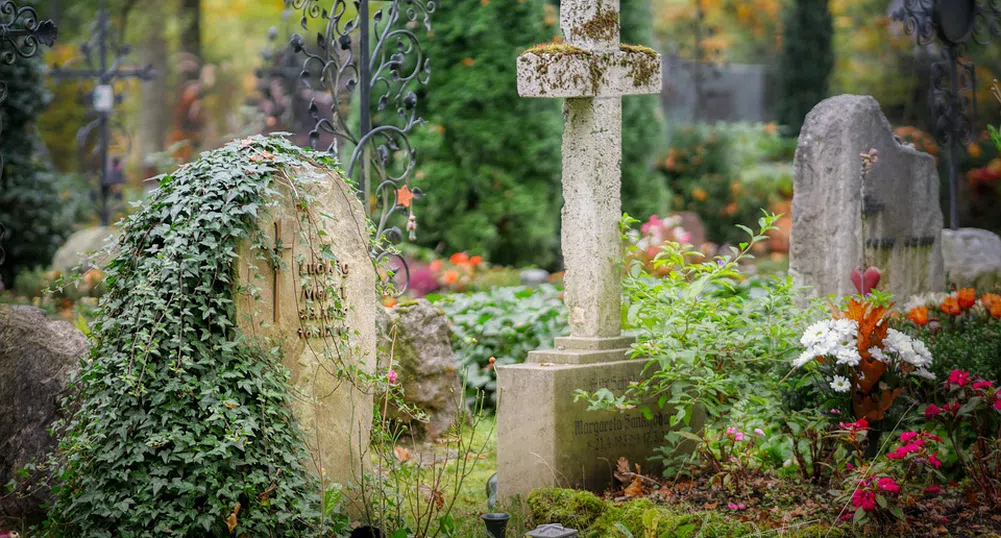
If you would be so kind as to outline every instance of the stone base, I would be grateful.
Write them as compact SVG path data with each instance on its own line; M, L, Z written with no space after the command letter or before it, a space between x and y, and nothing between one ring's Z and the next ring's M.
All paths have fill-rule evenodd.
M971 228L961 228L957 230L942 230L942 248L948 282L958 287L972 287L984 290L990 290L1001 283L1001 237L987 230Z
M556 350L531 351L527 364L498 367L498 494L501 499L525 498L532 489L550 486L581 488L601 492L615 481L613 474L618 458L625 457L633 464L639 463L644 473L658 475L663 467L647 460L662 443L669 428L670 409L656 409L652 420L647 420L639 410L617 411L587 411L587 402L573 402L576 389L592 391L605 387L617 392L625 390L631 382L639 380L647 360L627 360L629 338L558 338Z

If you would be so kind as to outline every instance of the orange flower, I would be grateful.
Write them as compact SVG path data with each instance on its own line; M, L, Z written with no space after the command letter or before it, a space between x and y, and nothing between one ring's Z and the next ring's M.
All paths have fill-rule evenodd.
M977 159L983 154L979 146L975 143L971 143L967 148L967 152L971 158Z
M440 272L443 267L443 263L442 260L437 260L437 259L430 262L430 267L431 271L435 273Z
M986 293L981 297L981 301L984 306L991 314L994 318L1001 318L1001 295L990 293Z
M917 325L922 326L926 325L928 322L928 308L925 306L921 306L910 309L911 310L906 317Z
M396 298L392 297L393 296L385 295L382 300L383 305L388 308L392 308L396 306L398 302Z
M704 201L709 197L706 191L699 186L692 191L692 195L696 200L700 201Z
M462 264L469 262L469 257L466 253L462 252L457 252L452 255L449 259L450 263L457 265Z
M774 134L778 132L778 126L774 123L769 122L771 123L767 123L764 127L764 131L769 134Z
M476 255L469 258L469 262L473 267L477 266L483 262L483 258L480 256Z
M948 314L953 315L957 315L961 314L963 310L960 306L957 298L949 296L941 303L940 307L942 311Z
M449 285L454 284L459 278L459 273L454 270L449 270L444 273L442 277L443 284Z
M957 295L958 303L961 308L965 310L973 307L976 303L976 291L972 288L965 288L958 290Z

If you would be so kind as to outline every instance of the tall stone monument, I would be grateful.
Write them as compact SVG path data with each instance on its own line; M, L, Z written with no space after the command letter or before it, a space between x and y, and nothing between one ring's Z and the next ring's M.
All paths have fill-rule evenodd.
M293 171L287 181L278 181L279 203L259 222L259 230L282 261L279 266L254 254L249 240L240 245L238 282L242 291L236 295L238 326L248 337L269 340L282 346L285 367L290 371L296 415L305 434L314 469L321 472L328 482L346 484L360 477L371 431L373 396L352 382L351 367L373 372L376 359L376 307L376 272L370 257L366 215L355 191L336 172L307 167ZM314 200L307 211L295 199L309 196ZM347 335L349 344L343 347L341 335Z
M556 485L602 490L611 483L616 460L623 456L651 471L645 462L669 428L666 413L657 414L649 421L638 412L588 412L584 402L573 402L576 389L594 390L603 387L622 390L639 377L646 361L626 360L631 339L621 336L621 271L622 249L620 233L621 96L659 93L662 84L660 55L648 48L619 44L619 0L562 0L561 27L566 43L537 46L518 57L518 89L523 97L565 97L564 107L562 245L565 267L565 301L569 311L570 337L556 338L556 349L530 352L527 364L499 367L498 452L499 496L525 496L532 488Z
M891 292L900 302L917 293L946 290L942 246L943 217L940 206L938 174L934 157L899 141L895 136L877 101L869 96L842 95L822 101L807 116L799 138L794 165L794 191L790 245L790 273L798 284L811 287L814 295L848 295L857 293L851 279L851 271L861 265L864 252L866 266L876 266L883 273L878 289ZM860 154L874 148L878 151L878 160L866 177L863 191Z

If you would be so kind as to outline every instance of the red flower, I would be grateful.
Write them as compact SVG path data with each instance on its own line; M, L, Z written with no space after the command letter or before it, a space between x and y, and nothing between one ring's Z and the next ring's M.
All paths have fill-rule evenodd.
M937 454L937 450L936 452L928 456L928 461L935 469L939 469L941 466L941 461L938 459Z
M941 410L938 406L934 404L930 404L925 408L924 413L927 420L930 420L939 414Z
M911 432L905 432L900 435L900 441L903 443L909 443L918 436L918 432L909 431Z
M994 402L993 403L993 408L996 410L1001 411L1001 392L999 392Z
M940 306L941 310L946 313L952 315L957 315L961 314L963 310L960 306L957 298L949 296L943 301Z
M476 255L469 258L469 263L474 266L477 266L483 262L483 258L480 256Z
M976 303L976 291L972 288L964 288L957 291L957 299L960 307L965 310L973 307Z
M894 479L889 477L878 478L878 484L879 488L887 492L895 495L900 492L900 486L896 483Z
M993 387L993 382L986 380L979 380L981 381L974 382L972 386L973 389L978 390L985 388Z
M951 413L954 415L958 415L958 413L961 407L959 403L954 401L955 402L950 402L944 405L942 409Z
M949 377L949 383L954 384L960 386L965 386L969 383L970 373L965 371L957 370L951 370Z
M450 263L457 265L462 264L469 262L470 258L466 253L462 252L457 252L452 255L449 259Z
M938 485L931 485L933 486L928 487L923 490L923 493L928 494L936 494L940 493L941 489Z
M876 507L875 493L868 490L856 490L853 495L852 502L856 508L861 508L866 511L874 511Z

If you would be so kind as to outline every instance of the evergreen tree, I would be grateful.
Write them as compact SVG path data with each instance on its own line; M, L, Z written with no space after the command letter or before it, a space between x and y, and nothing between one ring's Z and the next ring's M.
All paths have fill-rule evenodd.
M428 123L413 134L411 141L419 152L415 184L428 194L417 206L419 241L430 247L442 246L446 253L461 251L483 255L493 263L555 265L559 248L561 111L558 100L521 98L516 87L516 57L534 44L550 41L558 30L552 13L547 15L540 0L490 0L471 2L442 2L433 16L433 34L421 39L432 66L431 82L421 97L420 111Z
M7 84L7 99L0 104L0 120L3 129L0 135L0 154L3 158L3 169L0 178L0 221L6 230L0 238L0 245L7 255L0 269L0 277L5 287L11 287L19 270L49 265L52 256L68 232L70 223L64 210L65 202L60 200L57 179L48 164L42 160L42 149L34 123L49 102L49 96L44 87L41 56L29 59L17 58L12 66L0 61L0 80Z
M667 208L668 196L667 186L662 177L655 169L655 162L666 146L666 128L659 94L658 95L627 96L623 99L622 122L622 194L623 210L633 216L644 220L652 214L664 214ZM654 42L650 0L620 0L621 42L654 47Z
M828 0L795 0L786 9L784 20L784 44L778 72L779 98L777 105L778 119L791 136L798 135L807 114L814 106L827 97L828 81L834 65L833 40L833 24Z

